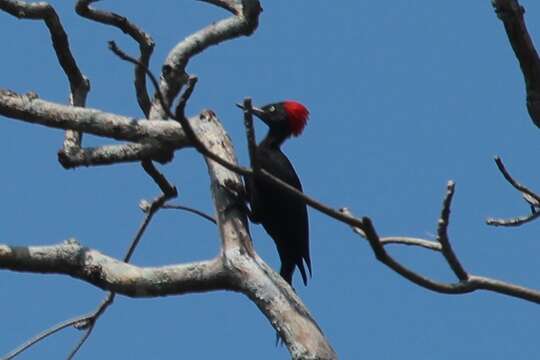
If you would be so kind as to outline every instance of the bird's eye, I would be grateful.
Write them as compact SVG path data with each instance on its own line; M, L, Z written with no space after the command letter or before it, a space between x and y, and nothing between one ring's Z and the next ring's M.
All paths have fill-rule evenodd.
M270 112L274 112L276 110L275 106L271 106L269 109Z

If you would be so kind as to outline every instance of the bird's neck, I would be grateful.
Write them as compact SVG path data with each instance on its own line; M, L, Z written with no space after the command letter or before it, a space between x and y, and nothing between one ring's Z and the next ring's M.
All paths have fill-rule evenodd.
M281 145L285 142L284 141L291 135L283 132L271 129L264 138L259 145L265 148L272 149L280 149Z

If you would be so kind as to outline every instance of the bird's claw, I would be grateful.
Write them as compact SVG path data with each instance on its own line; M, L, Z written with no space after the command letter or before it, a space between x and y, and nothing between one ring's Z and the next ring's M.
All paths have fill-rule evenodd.
M228 212L234 208L238 208L242 211L247 213L249 215L250 211L246 204L247 199L246 192L244 188L242 183L235 181L231 179L226 179L223 184L223 188L233 200L225 207L224 212Z

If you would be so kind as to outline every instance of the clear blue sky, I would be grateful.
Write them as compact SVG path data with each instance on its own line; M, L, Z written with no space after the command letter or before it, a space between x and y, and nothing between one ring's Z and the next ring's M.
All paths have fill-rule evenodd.
M540 289L538 258L540 250L539 221L514 230L486 227L485 217L522 215L529 209L504 181L493 163L493 155L501 155L514 175L540 191L536 152L540 150L540 132L526 115L523 80L505 34L488 0L451 2L369 1L328 2L318 1L264 1L259 30L251 37L238 39L213 48L193 59L187 70L201 79L187 111L194 115L204 108L214 109L233 138L242 163L247 159L241 116L234 103L250 95L257 105L292 97L309 105L312 116L304 135L286 145L285 150L297 168L307 193L335 207L349 206L357 215L371 215L381 235L407 235L432 239L447 180L458 182L449 234L456 251L468 271ZM539 305L485 292L458 296L440 295L413 285L377 262L367 244L345 227L311 210L313 278L307 289L296 278L298 291L342 359L378 358L453 359L459 358L530 359L538 354ZM153 198L159 191L137 164L65 171L55 159L63 137L61 131L0 119L1 194L2 204L0 243L30 245L59 243L72 235L87 246L120 258L143 217L137 206L139 200ZM274 330L254 305L240 294L224 292L145 300L120 297L101 320L77 359L114 358L149 359L287 359L286 348L274 348ZM65 277L4 272L0 272L0 353L4 353L50 325L94 309L105 293L80 281ZM87 106L133 116L140 116L132 88L132 68L107 52L106 41L113 39L134 54L136 46L121 31L79 18L64 1L55 1L82 70L93 82ZM44 99L66 103L68 88L50 45L49 36L41 22L21 21L0 13L0 32L4 34L0 87L23 92L34 90ZM190 214L162 211L154 221L132 261L139 265L163 265L210 258L218 252L219 241L214 227ZM151 67L157 72L170 48L193 31L229 14L201 2L172 0L155 2L102 1L96 5L126 14L152 35L157 44ZM199 155L190 150L178 152L173 163L162 168L180 190L180 203L213 212L206 169ZM454 280L442 256L417 249L392 248L393 254L416 270L440 280ZM63 359L81 334L71 329L50 338L26 353L21 359ZM274 268L279 264L273 243L262 229L252 226L256 249ZM540 42L540 2L523 0L531 33ZM100 139L85 137L85 145L105 143Z

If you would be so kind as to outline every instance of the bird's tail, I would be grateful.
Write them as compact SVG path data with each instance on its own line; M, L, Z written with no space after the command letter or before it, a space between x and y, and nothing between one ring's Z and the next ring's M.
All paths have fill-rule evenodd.
M280 274L283 279L292 286L292 279L295 267L295 263L282 263L280 270Z
M280 270L280 274L282 278L286 281L292 286L292 280L295 267L299 268L304 285L307 286L308 276L303 263L301 259L298 264L292 263L282 263ZM309 275L311 276L311 267L309 263L308 264Z

